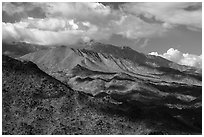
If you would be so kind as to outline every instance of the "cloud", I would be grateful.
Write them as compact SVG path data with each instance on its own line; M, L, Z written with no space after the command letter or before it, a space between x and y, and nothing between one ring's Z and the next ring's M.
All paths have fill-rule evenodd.
M107 39L107 37L110 37L110 34L94 25L89 23L88 24L83 22L75 22L75 21L71 19L69 20L61 18L51 18L41 19L27 18L29 19L24 19L23 21L15 23L3 23L2 26L2 40L5 41L22 41L36 44L51 45L67 45L76 43L81 40L88 39L97 39L95 40Z
M71 30L77 30L78 28L78 26L73 19L67 20L68 19L58 18L53 18L37 19L29 17L28 19L25 19L20 22L21 23L23 22L27 24L25 27L26 28L33 29L31 28L36 29L48 31L53 31L58 32L56 31ZM16 23L14 24L18 24L20 23Z
M163 2L156 2L150 3L144 2L146 3L128 3L121 6L122 7L121 9L128 13L132 14L137 15L137 16L142 15L147 18L152 19L163 22L165 26L168 25L168 27L172 25L184 25L191 28L195 28L197 30L202 30L199 28L202 28L202 3L184 2L174 2L176 3L169 2L171 3L167 2L161 3Z
M141 38L136 40L135 39L134 44L139 46L141 48L145 48L148 44L150 39L145 38Z
M45 3L40 3L24 2L3 2L2 5L2 21L5 22L17 22L24 18L30 17L39 18L43 18L45 17L45 13L44 9L47 9L44 7L46 7Z
M146 47L149 41L149 39L145 39L143 44L139 46L142 48Z
M137 17L132 15L124 15L122 16L121 16L120 20L114 21L112 21L112 27L111 27L114 33L117 34L123 35L125 37L131 39L136 39L146 37L152 37L159 36L163 33L166 32L166 28L165 30L161 25L157 24L152 24L144 22L144 21Z
M130 15L118 10L111 9L109 6L105 6L100 3L42 3L26 4L19 3L17 6L11 3L3 5L5 11L10 15L15 15L16 13L20 13L24 12L28 16L27 12L35 7L40 6L46 16L47 17L42 18L38 18L32 17L22 18L21 21L13 23L3 23L3 27L2 32L3 36L3 40L9 40L22 41L29 42L37 44L66 44L64 45L72 44L80 40L84 40L93 39L97 40L108 39L114 34L118 34L130 39L137 39L145 37L154 37L160 35L166 31L162 25L158 24L153 24L145 22L137 16ZM27 8L30 7L31 9Z
M182 65L192 66L193 67L202 68L202 55L199 56L187 53L183 53L176 49L170 48L171 49L167 50L167 52L163 54L158 54L157 52L153 52L149 53L151 55L160 56L167 59Z
M164 4L158 3L155 4L151 3L131 3L125 4L116 9L114 9L107 5L103 5L102 3L72 2L73 3L3 3L3 11L14 20L18 16L22 18L20 20L12 22L4 22L2 27L3 40L9 40L22 41L39 44L55 44L59 45L62 44L67 45L72 44L80 40L84 40L86 41L92 39L98 40L109 39L113 34L120 35L126 38L136 40L144 38L147 39L164 35L168 30L174 28L176 24L186 24L192 31L200 27L199 21L200 9L197 10L196 4L192 7L188 7L193 5L194 4L168 3ZM149 42L146 40L143 45L144 47ZM142 14L144 18L141 18L140 14ZM193 26L195 25L199 26L196 28ZM185 9L187 6L188 10Z
M92 24L102 29L107 30L107 33L114 34L118 34L123 35L123 36L128 38L135 39L142 37L149 37L154 36L158 34L159 35L165 31L163 26L162 26L158 24L153 24L147 23L140 19L139 17L124 13L124 11L111 9L111 7L110 6L106 6L100 3L46 3L49 5L46 11L46 15L49 17L61 17L69 19L73 19L77 22L87 22Z
M113 12L109 6L104 6L103 4L99 3L93 3L81 2L75 3L71 2L73 3L47 3L46 14L49 17L60 17L58 16L64 17L70 19L74 19L77 21L87 21L95 24L96 23L102 24L106 22L105 21L117 18L117 15Z

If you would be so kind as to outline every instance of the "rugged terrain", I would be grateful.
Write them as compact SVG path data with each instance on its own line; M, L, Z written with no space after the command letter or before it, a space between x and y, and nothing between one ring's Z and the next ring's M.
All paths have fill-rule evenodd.
M6 134L201 134L202 124L202 70L194 68L180 65L159 57L143 54L126 47L118 47L111 45L106 45L96 42L92 42L77 48L70 48L63 46L28 54L20 58L21 62L3 55L3 117L11 117L9 121L3 121L3 133ZM33 100L39 103L29 106ZM16 113L22 109L23 115ZM38 107L43 108L38 111ZM39 129L39 133L35 128Z
M2 53L5 55L12 56L10 57L16 58L24 55L30 53L45 49L49 49L49 47L47 46L39 45L35 44L31 44L23 42L4 42L3 40L2 45Z

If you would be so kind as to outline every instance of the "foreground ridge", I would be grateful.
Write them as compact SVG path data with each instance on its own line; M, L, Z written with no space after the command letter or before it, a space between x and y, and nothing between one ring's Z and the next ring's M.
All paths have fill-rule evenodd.
M23 56L21 59L31 61L19 61L3 55L3 120L3 134L201 134L202 125L201 121L202 115L202 76L196 69L178 65L164 59L162 61L167 62L168 66L159 66L160 61L156 57L144 55L141 53L136 53L130 49L124 49L132 52L128 58L118 56L104 51L96 51L90 45L85 48L77 48L57 47L52 49L40 51ZM142 62L138 62L136 56L145 58ZM135 54L135 59L131 58ZM154 60L147 60L150 58Z

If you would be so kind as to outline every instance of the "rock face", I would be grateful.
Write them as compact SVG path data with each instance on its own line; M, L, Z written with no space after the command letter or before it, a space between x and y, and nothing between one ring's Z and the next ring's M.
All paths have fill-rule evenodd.
M55 117L60 120L65 115L69 115L66 119L64 130L59 126L51 129L61 130L55 134L201 134L202 124L202 72L198 69L180 65L159 57L143 54L135 51L127 47L122 48L111 45L105 45L100 43L92 42L81 48L55 47L49 50L43 50L23 56L20 60L29 60L37 64L40 69L44 71L43 74L52 79L56 78L59 83L65 86L65 94L61 97L56 97L63 107L63 102L61 98L67 98L64 100L74 100L73 103L67 103L67 107L71 106L75 109L62 113L58 111ZM73 126L69 122L74 116L75 122L84 121L82 125L74 125L74 131L72 130ZM43 134L53 134L56 132L46 131L51 128L42 126L42 130ZM60 107L59 103L53 108L56 112ZM46 88L40 88L45 93ZM3 64L3 70L7 68ZM70 98L66 95L70 93ZM14 134L21 133L16 131ZM29 120L37 118L29 118ZM46 126L51 126L51 123ZM2 75L6 78L9 77ZM47 103L50 105L53 103ZM5 83L10 83L6 81Z

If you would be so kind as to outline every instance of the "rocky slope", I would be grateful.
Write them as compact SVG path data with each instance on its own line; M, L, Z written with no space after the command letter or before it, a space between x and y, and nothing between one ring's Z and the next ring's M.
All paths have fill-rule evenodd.
M198 69L190 67L179 65L163 58L155 56L142 54L135 51L129 48L122 48L111 45L104 45L100 43L92 43L88 45L81 48L70 48L63 46L54 48L50 50L41 50L41 51L25 55L21 59L33 61L35 63L43 70L52 75L56 76L62 72L66 73L66 75L72 75L72 69L77 65L79 65L90 70L103 72L108 73L106 72L119 73L124 73L144 79L148 80L157 81L175 82L179 83L190 84L201 86L202 81L201 70L202 69ZM57 78L60 79L60 77Z
M77 109L73 109L72 115L68 119L77 116L77 120L84 119L88 121L85 125L86 132L80 128L75 132L70 129L66 129L61 134L78 134L80 130L80 134L201 134L202 124L202 73L200 69L180 65L159 57L143 54L126 47L121 48L111 45L105 45L100 43L92 42L77 48L70 48L63 46L28 54L20 58L20 60L29 60L37 64L39 68L46 72L51 80L54 77L60 81L63 86L68 86L68 91L73 92L74 102L73 106ZM51 132L44 132L43 128L43 134L51 134ZM97 122L98 120L102 120L98 126ZM61 117L61 113L56 117ZM95 131L94 128L101 129ZM40 89L45 90L44 87Z
M81 76L90 75L84 79L77 79L81 82L92 81L91 76L107 75L105 79L108 84L109 82L109 89L115 89L114 93L112 92L104 94L91 95L94 92L88 93L71 89L68 85L64 84L40 70L34 63L25 61L19 61L3 55L2 97L2 109L2 130L3 134L88 134L171 134L201 134L201 104L200 87L192 87L184 85L178 87L174 86L174 87L163 85L163 87L156 84L148 85L144 82L134 77L129 76L126 74L104 73L96 71L91 71L77 65L73 71L73 73ZM130 87L131 83L137 89L127 92L123 92L125 87ZM162 88L165 88L165 93ZM162 90L155 90L156 88Z
M3 86L2 90L3 102L3 108L2 112L3 116L2 120L2 130L3 134L30 134L28 135L37 134L147 134L155 129L145 128L145 123L141 121L136 122L132 121L128 118L116 113L117 108L115 107L112 111L109 101L112 101L108 98L105 100L92 98L82 92L74 91L68 86L62 83L40 70L36 65L31 62L22 62L3 55Z
M106 45L95 42L91 42L80 48L57 47L50 50L44 50L23 56L21 59L29 60L34 62L43 70L65 84L69 85L72 89L84 92L95 98L104 98L109 97L115 101L119 105L123 106L122 110L124 111L139 108L143 111L150 111L154 113L159 110L163 114L168 115L168 119L175 119L191 129L197 131L201 129L202 89L202 73L200 69L179 65L160 57L142 54L127 47L118 47L111 45Z

